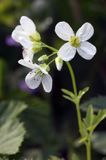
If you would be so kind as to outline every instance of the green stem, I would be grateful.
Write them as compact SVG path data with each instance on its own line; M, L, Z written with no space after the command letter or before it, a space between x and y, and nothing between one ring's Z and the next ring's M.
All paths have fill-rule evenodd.
M71 76L72 82L74 93L77 97L77 90L75 77L71 64L68 62L66 62L67 65Z
M54 52L55 52L59 51L53 47L50 46L44 43L42 43L42 46L51 50Z
M90 137L88 137L88 141L86 143L86 157L87 155L86 160L91 160L91 142Z
M47 64L49 65L55 61L55 59L53 59Z
M80 135L82 130L82 125L81 114L80 110L79 101L77 98L77 89L75 77L74 72L70 63L68 62L66 62L67 66L69 70L72 81L72 82L74 93L76 96L76 102L75 102L77 113L78 123L79 129Z
M73 90L76 97L76 101L75 102L77 114L78 124L80 134L82 135L82 122L81 115L80 107L79 103L80 105L80 100L78 98L77 91L77 87L75 77L74 72L70 63L68 62L66 62L68 68L72 81ZM87 159L85 160L91 160L91 143L90 136L88 136L88 138L85 144L86 148ZM43 43L42 42L42 46L51 50L56 53L58 52L58 50L50 46ZM54 60L50 61L48 65L49 65L55 60L53 59ZM52 53L51 56L53 55Z
M76 102L76 106L77 114L78 121L79 131L82 136L82 122L80 109L79 102Z
M54 52L47 57L49 58L55 55L57 53L55 52Z

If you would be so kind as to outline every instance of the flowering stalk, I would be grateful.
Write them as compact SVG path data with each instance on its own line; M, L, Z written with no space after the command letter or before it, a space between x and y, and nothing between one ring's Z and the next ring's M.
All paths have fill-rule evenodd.
M68 68L72 81L73 88L76 99L75 103L76 107L77 115L79 130L79 131L82 136L82 121L81 117L80 104L79 105L80 102L77 97L77 87L75 77L71 64L68 62L66 62ZM85 143L87 156L87 160L91 160L91 142L90 135Z
M67 65L72 81L72 84L75 97L75 101L74 102L76 107L77 115L78 124L79 130L80 135L82 136L82 121L80 107L80 99L78 99L77 87L74 73L73 69L70 63L68 62L66 62L66 66ZM86 153L87 159L85 160L91 160L91 140L89 135L88 138L84 144L85 144L86 148ZM46 47L53 51L54 51L58 50L50 46L46 45L45 46L45 47L48 46ZM54 59L48 64L50 65L54 60Z
M77 113L77 117L79 130L82 140L86 147L87 156L87 160L91 160L91 135L93 131L94 127L94 125L87 128L85 124L84 125L83 120L81 116L80 105L80 101L83 95L88 91L88 87L78 92L74 73L71 64L68 62L71 60L75 57L76 53L76 52L83 58L87 60L89 60L93 58L96 53L96 47L87 41L92 37L93 33L94 35L94 30L93 26L89 23L88 22L84 24L80 27L76 33L75 34L72 28L71 28L69 24L63 21L58 23L55 28L55 32L59 38L60 38L66 42L62 45L59 50L42 42L41 37L36 28L36 26L33 21L29 18L23 15L20 19L20 24L16 26L13 32L12 33L12 37L14 40L22 45L23 49L22 56L23 54L23 59L19 60L18 63L30 69L31 71L26 75L25 80L26 83L28 87L32 89L36 89L41 83L46 93L52 90L52 78L50 74L49 73L50 69L50 65L54 62L58 71L60 71L63 65L64 60L65 61L69 71L71 77L73 89L73 92L68 91L63 89L63 92L67 95L64 95L65 98L71 101L75 104ZM34 54L38 52L44 48L46 48L52 51L52 52L49 56L45 54L38 58L38 60L39 64L34 63ZM88 114L90 118L90 116L93 111L92 107L90 107L87 114L87 118L84 118L88 120ZM98 114L99 118L99 123L104 117L105 112L101 113ZM90 127L93 130L89 130Z

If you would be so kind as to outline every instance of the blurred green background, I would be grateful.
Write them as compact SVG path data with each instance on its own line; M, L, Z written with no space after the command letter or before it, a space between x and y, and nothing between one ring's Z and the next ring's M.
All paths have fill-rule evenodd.
M23 160L26 158L29 160L47 160L50 155L55 155L62 157L66 160L78 160L72 157L75 152L80 158L80 160L85 160L85 151L82 145L80 149L74 145L75 139L79 137L77 126L76 113L73 104L62 98L61 88L66 88L72 90L72 85L70 82L69 74L65 65L61 72L58 72L53 65L51 72L53 79L53 89L50 94L46 94L41 87L33 91L28 89L24 81L24 77L28 71L23 67L19 66L17 62L22 56L22 49L20 45L14 42L11 38L11 34L16 25L19 24L20 17L24 15L32 19L35 23L41 35L44 42L57 48L61 46L63 42L55 35L54 28L58 21L67 21L75 31L85 22L89 22L95 27L95 33L93 37L90 41L97 47L97 55L90 61L86 61L77 55L71 62L76 76L78 88L81 89L87 86L90 86L90 90L85 97L86 100L99 95L104 96L104 101L101 101L100 107L104 105L106 108L106 97L105 99L106 91L106 0L1 0L0 3L0 113L1 117L0 127L1 139L3 139L0 143L1 149L0 153L1 155L1 159L10 159ZM102 132L103 136L97 135L96 140L99 144L96 144L92 147L94 160L105 160L106 154L106 121L104 121L97 129L97 131ZM46 55L51 53L47 50L45 50ZM21 145L21 148L17 148ZM84 116L85 112L83 112Z

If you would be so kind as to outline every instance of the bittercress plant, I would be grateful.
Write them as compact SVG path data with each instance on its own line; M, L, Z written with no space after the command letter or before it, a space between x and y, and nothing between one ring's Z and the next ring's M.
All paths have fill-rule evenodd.
M87 22L82 25L75 34L73 30L68 23L63 21L58 23L55 27L55 32L59 38L67 42L61 46L60 49L57 49L42 42L41 34L37 31L36 26L33 21L29 18L23 15L20 19L20 25L16 26L13 32L12 33L12 37L14 40L22 45L23 49L22 56L23 54L22 59L18 61L18 63L25 67L29 68L31 71L26 75L25 80L26 83L29 88L34 89L38 88L42 82L42 84L45 91L46 92L51 92L52 88L52 78L50 74L51 64L55 64L58 71L62 69L64 61L65 62L68 68L72 81L73 91L70 91L66 89L62 89L63 95L63 97L74 103L76 110L78 121L78 125L79 129L80 137L79 143L83 143L85 145L86 149L86 160L91 160L91 145L92 135L94 131L97 126L106 116L106 110L102 110L98 111L99 112L95 114L92 104L88 107L85 117L82 117L81 112L80 103L82 98L86 93L89 89L89 87L87 87L79 91L77 89L75 77L71 64L68 62L71 60L75 57L76 51L77 51L80 56L86 60L91 60L94 56L96 53L96 47L89 42L88 41L93 35L94 34L94 30L93 26L89 23ZM41 49L42 51L44 47L51 51L50 55L45 54L45 53L39 56L35 63L34 59L34 55L38 53ZM49 159L54 160L56 160L60 158L53 156L52 155Z

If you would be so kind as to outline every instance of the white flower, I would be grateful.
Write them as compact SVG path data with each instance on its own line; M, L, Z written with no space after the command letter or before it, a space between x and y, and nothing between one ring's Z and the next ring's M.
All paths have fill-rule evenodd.
M57 70L60 71L62 68L63 64L63 60L58 56L55 58L55 62Z
M34 56L33 52L29 49L24 48L22 53L23 57L24 60L30 62L34 61L33 60L33 56Z
M46 92L50 92L52 89L52 79L51 77L46 70L47 67L49 67L45 64L41 66L36 64L34 64L31 62L26 61L23 59L22 59L18 61L18 63L32 70L31 71L31 72L28 73L25 78L25 81L27 85L30 89L35 89L39 87L39 86L41 82L45 91Z
M22 16L20 19L20 25L17 25L13 31L12 34L12 38L17 42L21 44L25 50L24 51L24 52L27 51L26 55L27 54L28 56L28 52L29 50L29 55L31 55L35 52L39 50L41 48L41 44L40 42L41 38L39 33L37 32L36 27L33 21L29 18L25 16Z
M59 50L58 52L60 57L65 61L69 61L74 58L74 57L76 53L76 50L80 56L87 60L89 60L93 58L93 57L96 53L96 47L87 41L88 40L91 38L94 33L94 29L92 25L89 23L87 23L83 24L81 28L79 28L79 29L76 33L76 35L68 23L64 22L60 22L56 25L55 30L55 31L59 38L63 39L65 41L69 41L63 45Z

